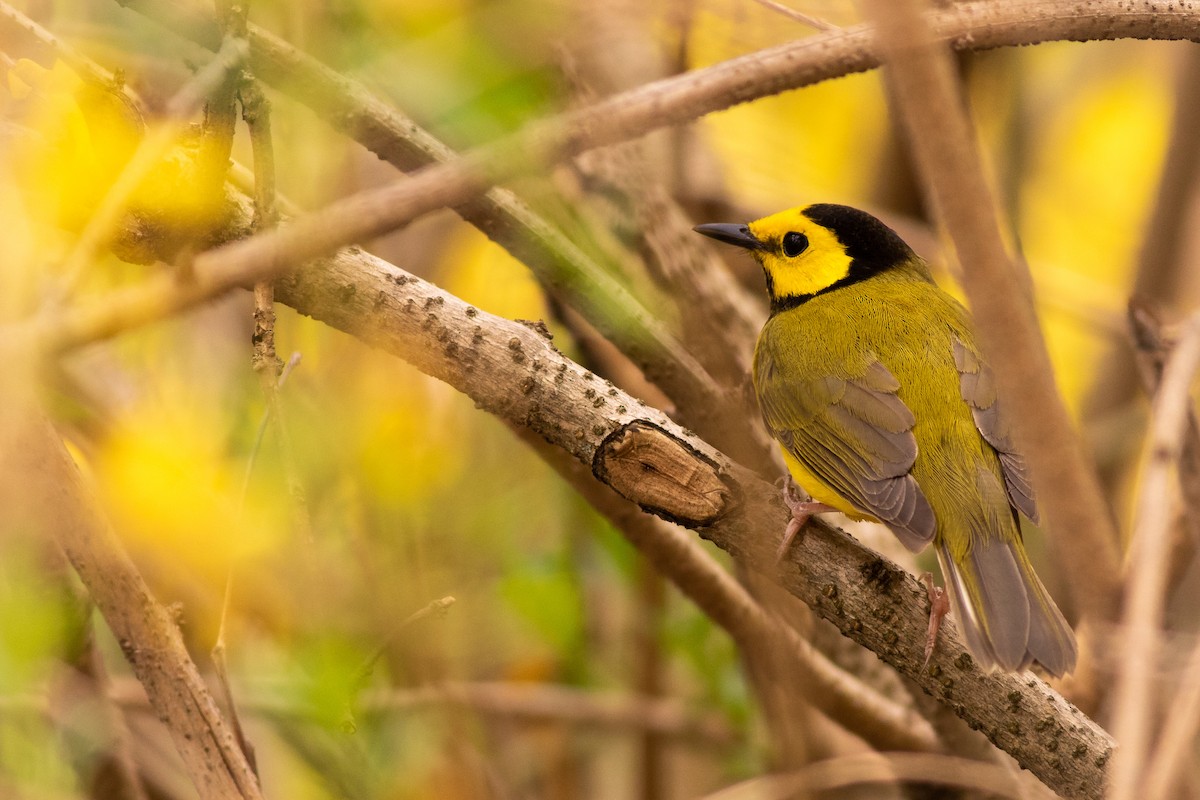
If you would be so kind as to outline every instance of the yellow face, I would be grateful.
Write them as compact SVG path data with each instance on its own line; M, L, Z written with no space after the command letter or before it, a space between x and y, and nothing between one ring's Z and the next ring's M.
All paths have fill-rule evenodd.
M852 259L833 231L807 218L802 207L780 212L747 224L749 230L762 246L753 252L766 272L769 291L773 300L813 295L850 276Z
M773 313L799 306L817 295L854 284L893 270L902 270L911 277L931 282L925 265L894 231L866 212L846 206L833 204L815 204L781 212L747 224L710 223L697 226L694 231L715 239L750 251L764 268Z

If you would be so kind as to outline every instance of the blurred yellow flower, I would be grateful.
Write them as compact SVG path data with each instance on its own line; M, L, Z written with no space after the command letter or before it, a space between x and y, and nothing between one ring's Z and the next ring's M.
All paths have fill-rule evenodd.
M15 117L28 133L14 142L10 155L33 214L40 219L74 231L85 223L108 187L131 155L144 131L140 117L117 90L85 83L60 60L50 70L23 58L8 71L7 86Z
M239 509L244 463L228 456L220 445L221 419L198 408L158 407L148 403L129 416L129 424L118 425L100 451L95 468L103 496L117 531L132 545L156 558L163 567L183 570L206 582L220 582L231 565L269 553L286 537L286 516L252 503L252 496Z
M23 58L7 72L6 114L21 132L10 145L8 157L33 219L74 232L82 229L143 140L146 129L139 111L118 87L84 81L60 61L50 70ZM126 260L144 263L171 257L185 243L205 236L221 222L226 197L202 178L196 141L183 141L173 148L137 187L126 205L127 213L111 242L115 253Z

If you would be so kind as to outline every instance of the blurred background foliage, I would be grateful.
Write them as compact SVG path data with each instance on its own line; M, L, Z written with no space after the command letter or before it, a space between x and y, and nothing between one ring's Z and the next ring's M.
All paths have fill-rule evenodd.
M161 600L173 604L193 653L206 671L230 589L225 631L233 692L255 747L267 796L295 798L686 797L762 771L773 757L733 645L703 614L654 576L624 540L501 424L447 387L343 334L281 307L277 330L280 355L301 354L282 391L295 450L287 464L272 433L256 446L265 405L249 357L250 301L243 294L72 355L56 378L55 408L81 465L93 478L111 519ZM981 136L1018 247L1032 269L1061 388L1082 415L1105 390L1103 365L1124 346L1124 310L1168 144L1176 75L1187 44L1050 44L962 57ZM588 3L571 0L331 0L324 2L255 1L249 18L367 85L457 149L487 142L528 122L623 88L813 33L754 0ZM699 221L748 219L796 204L829 200L872 208L899 228L953 280L889 121L881 77L871 72L715 113L683 135L655 134L640 182L666 188ZM0 793L14 797L107 797L112 743L100 705L75 686L87 649L86 607L53 552L16 532L0 548ZM33 150L5 161L0 206L9 223L0 246L5 317L23 317L54 291L57 265L128 149L120 124L98 135L66 67L25 62L8 50L4 119L41 134ZM524 266L451 213L443 211L369 245L373 251L486 310L511 318L546 320L560 349L584 359L576 335ZM109 0L31 0L16 5L99 63L123 73L154 113L207 55ZM686 717L682 732L659 738L662 776L648 783L637 767L646 743L637 726L541 721L466 703L422 702L420 689L447 683L490 687L522 703L522 687L567 687L566 705L652 689ZM272 94L280 191L307 209L395 176L392 169L283 94ZM647 282L609 203L569 166L515 187L587 251L636 289ZM97 616L92 627L115 693L130 712L135 751L153 797L193 797ZM1125 491L1143 401L1130 399L1084 423L1102 459L1112 447L1125 459L1110 488ZM135 266L105 255L81 277L80 293L97 295L167 267ZM841 26L857 21L851 3L795 0L795 7ZM757 294L760 280L746 259L728 264ZM447 595L454 605L406 625L411 614ZM306 490L306 510L286 490L291 469ZM249 164L247 138L239 133L233 156ZM1057 569L1044 555L1039 570L1053 586ZM702 717L723 733L696 734Z

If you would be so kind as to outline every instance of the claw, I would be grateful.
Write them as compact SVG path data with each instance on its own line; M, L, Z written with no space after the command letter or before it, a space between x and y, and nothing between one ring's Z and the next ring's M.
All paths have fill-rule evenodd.
M931 607L924 652L925 658L923 665L927 667L935 648L942 620L950 610L950 604L948 596L944 588L935 585L931 574L927 572L921 576L921 580L925 583Z
M789 473L784 478L782 497L792 516L787 525L781 542L777 550L775 559L776 563L781 562L793 543L796 537L814 514L838 510L833 507L816 501L802 499L799 488Z

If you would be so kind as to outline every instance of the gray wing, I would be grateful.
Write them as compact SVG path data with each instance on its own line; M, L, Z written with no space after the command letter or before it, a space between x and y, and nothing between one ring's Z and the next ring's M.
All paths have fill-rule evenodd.
M796 460L856 508L888 524L907 548L917 552L932 540L936 525L932 509L914 478L909 474L917 455L917 444L912 431L914 416L896 394L900 383L882 363L872 359L861 375L847 378L832 376L803 381L779 368L769 354L761 353L758 366L760 407L768 430Z
M1010 431L1000 411L993 376L989 367L958 338L953 341L953 355L960 377L960 390L963 398L970 406L976 426L984 438L996 451L1000 460L1007 495L1011 504L1035 524L1039 519L1028 469L1023 457L1015 450Z

